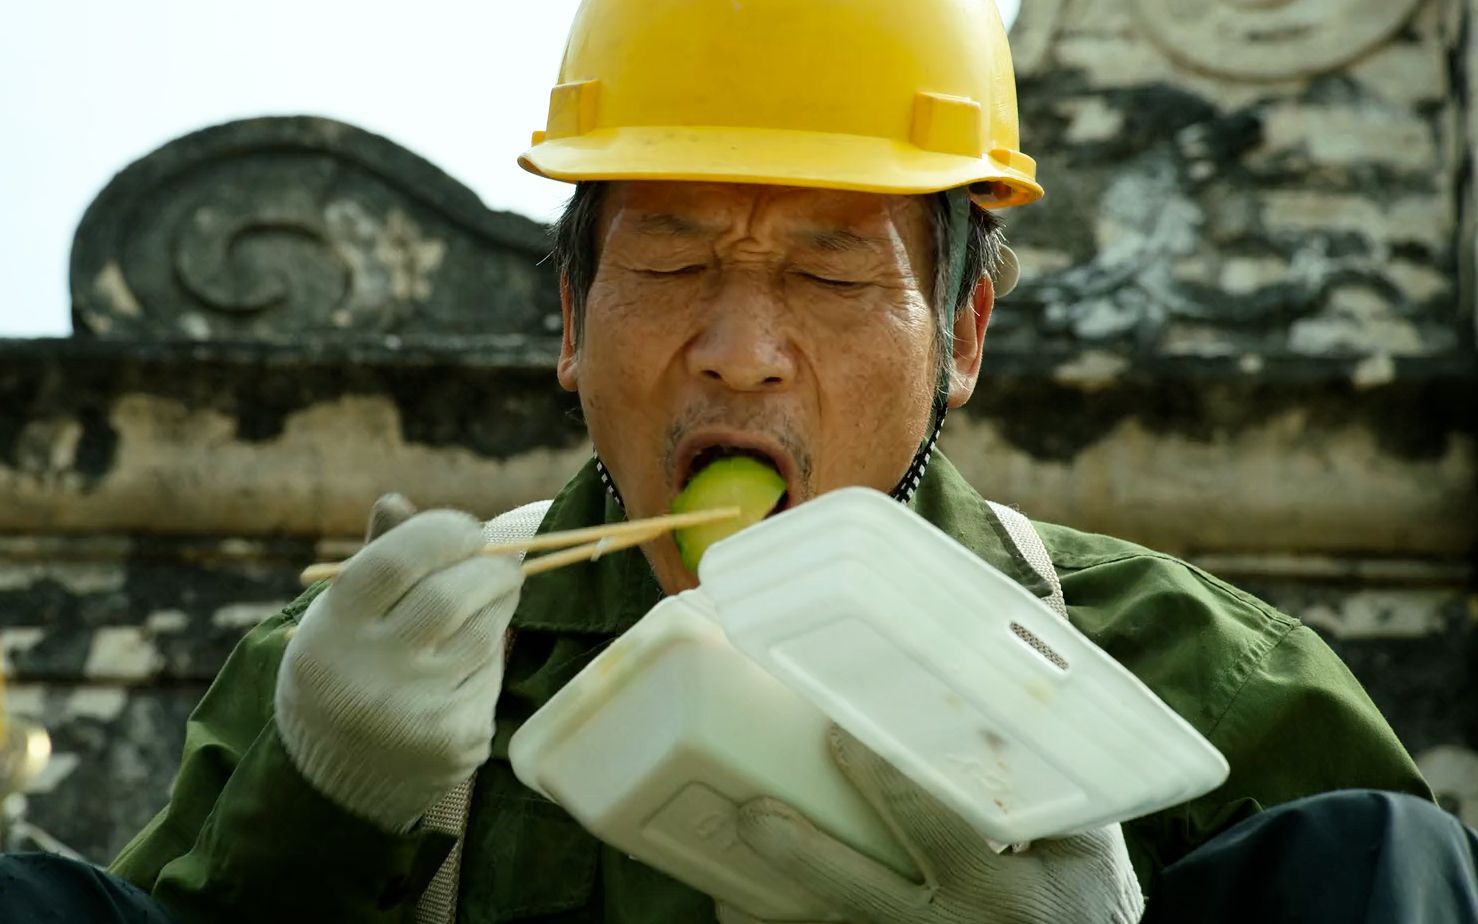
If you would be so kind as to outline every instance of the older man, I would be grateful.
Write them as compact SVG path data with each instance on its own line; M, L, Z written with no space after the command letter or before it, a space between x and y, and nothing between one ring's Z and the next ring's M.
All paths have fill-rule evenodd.
M1232 776L1216 792L1145 818L998 857L902 777L845 737L835 743L843 768L914 849L919 882L878 869L783 805L764 799L744 809L740 831L748 846L856 922L1137 921L1150 886L1150 914L1166 920L1214 897L1197 920L1240 907L1253 858L1290 850L1282 875L1346 863L1342 845L1364 858L1343 873L1387 881L1369 849L1396 828L1365 820L1437 811L1374 794L1339 803L1349 811L1270 813L1260 817L1342 817L1360 831L1320 840L1306 826L1238 825L1271 805L1353 786L1430 796L1410 758L1352 676L1309 629L1194 567L1125 542L1038 523L1035 537L1004 521L943 458L930 456L947 409L964 404L978 385L987 320L1016 273L993 210L1037 199L1034 163L1018 150L1014 89L1004 31L991 0L586 0L573 29L546 129L521 161L530 171L579 184L556 233L565 319L558 382L578 393L597 455L552 501L493 521L499 535L558 530L666 512L702 453L740 450L768 457L786 479L789 506L849 484L886 491L1043 597L1059 591L1073 622L1141 678L1228 757ZM465 513L412 513L393 498L378 505L372 540L331 587L318 587L246 636L193 716L171 802L112 867L181 919L693 922L715 918L713 900L598 842L515 780L506 760L509 735L607 643L664 596L696 584L669 538L524 583L515 561L478 557L485 528Z

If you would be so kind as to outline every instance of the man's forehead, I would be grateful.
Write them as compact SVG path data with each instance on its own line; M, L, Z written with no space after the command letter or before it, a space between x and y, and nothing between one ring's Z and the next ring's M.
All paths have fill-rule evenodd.
M733 233L736 226L776 233L802 246L837 253L892 245L898 237L906 237L911 226L922 222L924 205L918 198L856 192L735 184L664 182L615 183L606 201L606 219L609 231L653 238L714 238Z
M845 227L826 227L823 223L807 224L785 229L783 236L791 242L803 247L831 253L843 253L891 246L893 239L885 235L861 233ZM666 212L642 212L631 216L629 230L637 235L663 238L684 238L709 239L721 236L726 229L725 225L692 219Z

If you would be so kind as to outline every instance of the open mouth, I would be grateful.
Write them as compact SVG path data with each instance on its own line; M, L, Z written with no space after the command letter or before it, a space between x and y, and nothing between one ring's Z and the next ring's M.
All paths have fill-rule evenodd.
M751 446L742 446L723 443L712 443L698 446L688 452L679 483L680 488L686 488L697 474L715 462L728 458L750 458L779 473L787 485L787 490L782 493L774 505L765 516L770 516L789 508L794 482L789 471L788 459L778 457L763 449Z

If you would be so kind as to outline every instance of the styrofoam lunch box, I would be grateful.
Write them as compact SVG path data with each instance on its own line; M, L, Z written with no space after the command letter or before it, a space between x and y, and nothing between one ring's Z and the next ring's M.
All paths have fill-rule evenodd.
M510 762L522 782L563 807L592 834L697 889L766 921L841 920L799 886L781 878L737 838L737 810L748 800L768 794L803 809L819 826L902 873L911 873L913 864L831 760L825 739L830 720L729 643L708 600L697 590L664 599L614 642L525 722L510 742Z
M824 735L832 721L843 727L998 845L1067 834L1153 812L1204 793L1224 781L1229 769L1220 753L1137 679L1024 588L896 501L866 488L833 491L713 545L702 558L699 589L662 601L525 722L510 744L511 763L522 782L559 804L596 837L754 917L779 921L837 920L835 913L751 853L735 834L738 807L756 796L771 795L796 807L825 831L900 872L912 873L911 861L829 758Z

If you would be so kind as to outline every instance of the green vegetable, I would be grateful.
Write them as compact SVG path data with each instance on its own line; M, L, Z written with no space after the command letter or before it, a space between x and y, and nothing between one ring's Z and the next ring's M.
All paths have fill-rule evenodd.
M735 456L717 459L697 473L686 487L673 501L672 513L682 513L736 506L742 511L738 518L676 530L674 536L685 566L696 574L700 560L710 545L764 519L775 507L787 488L786 482L772 466L748 456Z

